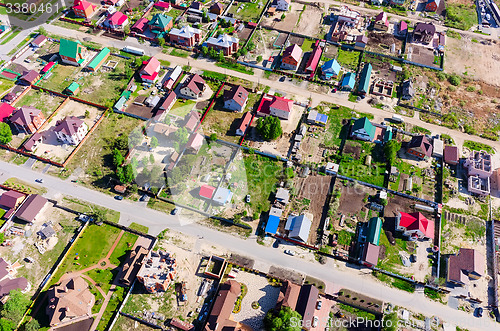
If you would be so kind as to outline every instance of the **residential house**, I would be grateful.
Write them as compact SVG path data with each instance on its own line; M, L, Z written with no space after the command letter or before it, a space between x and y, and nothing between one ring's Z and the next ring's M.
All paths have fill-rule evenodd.
M413 83L411 79L409 79L402 82L401 99L404 100L410 100L414 97L415 93L414 86L413 88Z
M230 110L234 111L239 112L243 111L246 106L248 99L249 92L246 89L239 85L235 85L230 89L224 91L223 99L224 101L224 108Z
M241 284L234 280L228 280L220 286L210 314L208 315L206 324L203 330L206 331L211 331L240 330L239 323L235 321L231 317L237 299L241 293Z
M267 222L264 231L266 234L270 234L272 235L276 234L277 231L279 226L280 221L283 211L281 208L279 208L272 206L270 209Z
M283 307L288 307L295 311L296 307L300 293L301 289L300 285L295 284L288 280L284 280L281 286L280 291L277 302L275 308L276 310L280 310Z
M321 68L322 75L321 78L326 80L335 79L337 78L341 70L341 66L340 65L336 59L331 59L323 64Z
M354 77L356 77L355 73L350 72L345 74L341 82L341 90L348 91L352 91L350 90L354 89L356 78Z
M176 274L176 265L177 267L176 259L172 257L170 253L159 250L158 252L151 251L149 255L142 264L141 267L136 276L138 281L143 284L144 287L148 293L152 293L165 292L173 282Z
M468 182L468 189L471 193L483 196L490 195L490 178L493 173L493 167L492 162L491 155L484 151L472 151L470 155L465 159L464 166L467 170Z
M323 127L327 125L326 124L328 120L328 115L319 113L315 110L310 110L308 115L306 119L306 122L309 124L321 126Z
M4 192L0 197L0 206L2 206L8 209L16 209L23 202L26 197L26 195L16 191L11 190Z
M54 327L69 323L77 319L84 317L88 317L92 316L92 308L95 302L95 296L90 292L88 282L78 275L72 278L66 278L61 281L59 285L54 285L49 289L47 294L48 300L48 304L46 308L46 312L49 317L50 322L50 326Z
M432 140L433 146L432 156L437 158L441 158L443 157L443 153L444 143L442 140L435 138Z
M22 76L19 79L19 83L26 86L33 85L40 79L40 75L38 71L32 70L28 70L30 71L24 71Z
M478 280L486 273L486 261L485 256L478 251L470 248L460 248L457 255L452 255L448 258L447 271L447 281L461 286L468 285L470 280Z
M38 215L42 210L45 206L48 200L42 196L37 194L32 194L27 198L15 214L17 218L28 223L33 223Z
M433 40L436 30L435 26L431 23L424 23L420 22L415 25L415 27L413 33L413 37L414 41L421 42L425 44L429 43Z
M287 221L285 225L285 230L289 231L288 237L295 240L307 243L312 223L310 219L304 214L297 216L288 216Z
M270 113L270 115L275 116L281 119L288 120L290 114L293 108L293 101L285 98L283 97L273 96L273 98L271 102L269 107Z
M369 92L370 81L372 72L372 66L370 63L366 63L368 64L365 64L361 72L361 73L358 85L358 92L363 95Z
M354 48L357 50L364 50L368 42L368 37L364 35L358 35L355 40L355 43Z
M105 62L108 58L111 53L110 49L106 47L105 47L87 64L86 69L92 72L94 72L98 70Z
M454 146L446 145L444 149L444 162L450 165L457 165L459 161L459 156L458 147Z
M380 250L380 246L370 243L372 242L368 242L364 245L361 256L361 261L364 265L368 267L372 267L377 266L379 259Z
M62 121L58 121L54 129L54 133L56 134L58 140L65 144L74 145L78 145L83 139L88 132L88 128L86 123L82 120L77 117L73 116L66 116Z
M242 117L239 125L237 129L236 130L236 135L240 136L244 136L245 133L249 125L252 118L252 113L250 112L246 112Z
M152 84L157 80L161 65L159 61L156 57L151 57L151 58L143 62L143 65L139 72L140 77L143 82Z
M187 24L180 29L174 28L170 30L169 34L170 42L176 44L190 48L196 45L201 39L201 30L192 27Z
M407 148L407 153L411 154L422 160L430 158L432 155L432 145L429 140L425 135L420 135L418 136L413 136L410 142L408 143Z
M205 184L200 186L199 193L200 198L209 199L209 200L212 199L213 196L216 189L215 187L208 185Z
M210 8L209 7L209 12L218 15L222 15L222 14L224 11L224 5L219 2L214 2Z
M45 120L45 118L42 111L34 107L30 106L23 106L16 110L10 118L10 122L14 125L18 132L23 132L28 134L32 134L41 127Z
M138 34L142 34L146 31L149 22L147 18L142 17L136 21L130 29L133 32L140 33Z
M190 77L184 81L179 91L182 96L189 99L196 99L202 96L206 88L206 84L202 77L197 74L195 74Z
M1 102L0 105L0 122L3 122L12 115L13 111L17 109L16 108L5 102Z
M281 64L281 69L290 70L297 70L298 67L301 61L301 60L303 53L302 49L296 44L292 44L285 49L282 55Z
M375 18L373 24L373 28L376 30L383 31L387 32L389 28L389 23L387 13L383 11L384 12L380 12Z
M191 135L187 144L186 148L186 152L188 153L192 153L197 154L200 149L203 145L204 140L204 136L196 132L196 133L191 134Z
M38 48L42 47L47 41L49 39L45 36L41 34L38 34L36 38L32 41L31 42L31 46L34 48Z
M426 219L420 212L408 213L402 212L398 212L396 219L396 230L403 232L403 235L409 237L410 240L423 239L434 239L434 232L435 228L434 221Z
M329 20L333 22L331 36L331 40L335 42L345 41L351 30L358 27L362 21L360 12L352 10L347 6L341 6L338 13L331 12Z
M15 264L10 264L2 258L0 256L0 300L3 304L12 290L19 290L24 293L30 288L29 283L26 278L22 277L14 278L13 276L22 265L18 262L13 263Z
M91 17L94 13L97 7L97 6L87 1L83 0L76 0L74 1L74 5L72 8L75 16L78 17L86 18L87 19Z
M151 31L157 34L161 34L166 32L171 29L172 29L174 21L172 17L163 15L164 14L155 14L149 22L148 24Z
M284 11L288 11L290 6L291 0L274 0L273 5L276 9L277 10Z
M23 148L29 151L34 152L38 147L41 142L42 142L43 138L41 133L37 132L36 131L22 146Z
M315 72L322 54L322 49L319 44L319 41L316 41L316 45L314 46L313 51L310 55L306 64L305 71L305 72L309 73L313 73Z
M165 112L169 112L175 103L177 99L177 96L175 92L171 91L166 97L163 102L160 106L159 109Z
M171 89L182 73L182 68L179 66L177 66L166 75L165 76L162 82L162 84L163 88L167 89Z
M303 329L308 330L312 327L317 304L319 296L319 290L314 285L310 284L311 285L302 285L298 299L295 310L302 316L302 321Z
M441 1L442 0L428 0L425 6L425 9L426 11L435 12L437 11L440 5Z
M275 195L275 201L285 205L289 203L290 195L289 190L284 188L279 187Z
M134 282L139 271L143 265L148 255L149 251L148 249L140 245L137 245L129 252L122 268L118 277L120 283L126 286L131 286Z
M197 10L201 10L203 6L203 4L202 3L198 1L195 1L191 3L189 7L190 8Z
M351 130L351 136L356 139L367 141L373 141L375 138L375 130L376 132L375 126L371 123L367 117L363 117L356 120L353 124Z
M73 96L78 94L79 92L80 86L78 83L74 82L72 82L63 92L64 94Z
M192 110L189 114L187 114L185 118L184 127L189 131L193 131L197 128L198 124L200 121L200 115L196 110Z
M206 42L208 47L213 49L218 52L221 51L223 52L224 56L230 56L238 51L239 43L239 39L228 35L226 33L215 38L213 37L208 38Z
M232 202L231 201L233 194L230 190L224 187L220 186L219 186L215 192L213 198L212 197L213 202L221 206L225 206L228 202Z
M161 10L167 12L169 12L170 11L172 7L171 7L170 3L163 1L159 1L155 3L154 6L156 9Z
M87 54L86 49L79 41L74 41L65 39L61 39L60 41L59 54L63 63L78 66L82 65L85 60Z
M103 23L103 26L115 30L122 29L129 23L128 16L119 11L115 11L113 14L109 14Z

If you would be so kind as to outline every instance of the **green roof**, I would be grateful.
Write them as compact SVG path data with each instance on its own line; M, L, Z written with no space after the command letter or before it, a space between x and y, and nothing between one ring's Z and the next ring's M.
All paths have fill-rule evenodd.
M373 244L378 246L382 228L382 222L381 218L377 217L374 217L369 220L368 225L368 232L366 238L367 242L369 242Z
M358 91L364 93L368 93L369 89L369 84L371 76L372 69L372 65L368 63L363 67L360 78L358 87Z
M125 100L129 100L132 92L129 90L125 91L123 91L121 95L121 97L123 97L127 99Z
M360 118L355 121L352 128L352 132L354 133L359 130L364 129L369 136L373 140L375 136L375 132L376 130L372 123L371 123L367 117L362 117L364 118Z
M388 142L388 141L392 140L393 133L392 132L392 128L389 126L388 126L385 131L384 136L384 142Z
M79 44L81 47L81 43L79 41L75 41L64 39L60 39L60 43L59 54L62 56L66 56L72 58L77 58L77 54L80 53L79 48Z
M87 67L95 69L99 66L104 59L110 54L110 50L106 47L105 47L95 56L87 66Z
M118 101L117 101L113 107L115 110L119 110L120 111L123 107L125 104L127 100L124 96L121 96Z
M162 14L158 14L154 15L148 24L151 25L159 27L164 30L167 25L171 22L173 18L169 16L166 16Z
M72 93L73 95L75 92L80 86L78 83L74 82L73 82L65 89L68 91Z

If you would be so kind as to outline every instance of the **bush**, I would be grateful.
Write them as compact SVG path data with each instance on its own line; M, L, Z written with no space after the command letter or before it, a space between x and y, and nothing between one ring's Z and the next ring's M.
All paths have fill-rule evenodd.
M461 82L461 78L458 75L454 74L455 75L450 75L448 78L449 83L453 85L454 86L459 86Z

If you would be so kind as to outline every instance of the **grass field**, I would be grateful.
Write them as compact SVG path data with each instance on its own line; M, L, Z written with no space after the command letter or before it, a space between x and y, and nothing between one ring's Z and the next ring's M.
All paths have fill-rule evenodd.
M478 24L477 12L474 5L456 4L447 4L446 13L445 25L449 27L455 28L463 30L469 30L473 26Z
M360 54L358 51L354 51L344 50L340 48L338 49L337 60L340 65L350 69L354 70L358 67Z
M104 210L106 213L106 217L107 221L114 223L118 223L121 214L117 211L98 206L88 203L89 202L79 200L74 198L64 197L63 200L63 205L76 211L82 213L89 214L89 215L93 213L97 210Z
M109 291L112 284L113 280L116 276L118 272L118 269L110 269L112 268L104 269L100 269L96 268L84 273L94 280L99 287L106 293Z
M395 272L397 271L395 267L402 266L401 258L399 255L399 251L403 251L408 252L408 241L401 238L395 237L396 244L394 246L390 243L384 231L381 232L379 246L385 246L385 258L379 260L377 267L388 271Z
M184 117L192 110L196 103L196 102L192 100L182 99L178 99L173 106L169 113L171 115L175 115L180 117Z
M491 154L491 153L495 153L495 150L490 146L482 143L469 140L466 140L463 146L471 150L477 150L475 151L483 150Z
M345 152L345 147L341 158L340 167L340 173L345 176L383 187L385 178L385 172L387 168L384 157L382 146L378 144L366 142L354 141L351 140L345 143L359 148L361 151L358 159L355 155ZM369 166L365 164L368 155L372 157L371 165Z
M25 105L34 107L42 111L42 112L47 119L61 104L64 100L62 97L52 96L48 93L43 92L40 90L35 89L31 89L16 103L16 107L20 107Z
M312 51L312 47L315 41L316 40L310 39L304 39L304 41L301 47L304 53L307 52Z
M172 48L169 54L172 56L175 56L183 58L187 58L190 54L190 53L184 50L173 48Z
M125 232L122 236L115 249L111 255L109 259L111 264L119 266L125 261L128 252L133 246L138 237L137 235L127 232Z
M16 82L5 79L0 79L0 98L3 97L4 94L16 84L14 83Z
M120 303L122 302L126 294L125 287L117 286L105 310L97 327L97 330L106 330Z
M257 2L253 3L249 2L239 2L235 1L228 12L233 14L235 18L238 18L246 22L256 22L258 19L262 11L264 6L260 8ZM238 8L242 5L242 9L238 11Z
M149 229L148 227L134 222L130 224L129 228L143 233L148 233Z
M11 177L6 180L3 184L9 187L9 188L13 188L24 193L35 194L43 194L47 192L47 188L39 186L35 184L28 183L24 181L14 177Z

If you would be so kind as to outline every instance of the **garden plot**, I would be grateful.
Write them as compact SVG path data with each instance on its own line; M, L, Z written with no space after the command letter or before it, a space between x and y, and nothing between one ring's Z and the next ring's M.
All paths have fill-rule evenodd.
M406 47L407 60L411 61L429 66L439 68L440 66L440 61L438 62L434 54L434 50L427 47L414 44L411 44Z
M280 30L292 32L296 26L300 18L301 13L304 5L299 3L291 2L289 8L288 12L276 11L276 15L268 17L264 16L261 22L262 25L267 27L274 28ZM285 18L282 20L280 15L285 15Z
M31 285L30 294L34 293L53 265L56 262L76 230L80 226L79 222L75 220L75 215L71 213L55 207L52 204L48 203L38 216L35 223L31 227L27 227L25 223L16 223L13 225L32 231L32 235L28 237L22 236L6 236L5 239L11 241L12 246L0 246L0 255L5 259L11 263L18 261L23 266L17 270L16 277L25 277ZM49 224L54 229L55 234L49 238L42 239L37 233L44 227L44 224ZM24 259L30 258L34 261L29 263ZM39 251L35 244L39 246L43 251Z
M76 146L66 145L59 142L53 130L57 124L57 122L68 116L74 116L84 121L89 131L92 128L99 118L103 114L103 110L89 105L70 100L55 114L47 125L46 124L42 133L43 139L36 150L35 155L46 157L57 162L63 162L70 154Z
M309 163L307 162L318 163L322 163L323 159L323 154L326 149L328 156L335 154L333 150L332 152L323 146L321 137L325 134L326 131L324 127L312 126L308 126L308 132L302 139L300 149L298 153L301 154L303 163Z
M278 56L280 51L280 47L282 46L282 42L278 44L275 43L280 35L284 36L286 40L286 34L281 34L274 30L270 30L262 28L258 28L254 35L252 39L256 46L256 50L247 53L246 58L252 61L256 61L257 57L262 56L262 65L268 68L273 61L273 57Z
M345 225L351 228L355 228L358 220L364 221L370 218L372 212L368 210L368 197L373 196L378 192L374 189L344 180L340 181L338 180L335 185L335 190L340 192L340 196L339 203L337 221L332 220L332 224L341 229L342 227L339 223L342 216L343 216ZM372 216L375 216L374 211Z
M294 184L297 194L297 195L293 202L292 209L293 211L298 213L307 212L313 215L311 228L308 243L316 245L317 229L322 229L324 219L326 218L328 209L328 204L326 203L328 196L333 190L332 176L312 175L305 178L297 178ZM303 210L299 210L302 204L304 206Z
M35 88L32 88L21 98L16 101L15 106L17 108L24 106L31 106L41 110L44 115L46 119L59 107L64 100L64 98L55 95L51 93L47 93L42 91Z
M234 18L241 20L245 22L257 22L258 18L259 18L262 11L265 7L265 5L263 2L259 3L255 2L256 3L250 2L238 1L234 1L231 7L227 13L232 14Z
M382 145L373 143L349 140L345 143L341 159L339 173L345 176L369 183L379 186L384 186L385 174L387 168L383 151Z
M323 39L325 35L329 29L329 25L323 24L324 4L317 2L316 3L312 3L302 6L302 11L299 15L299 19L293 31L299 33L303 35L308 36L315 38L319 38Z
M357 70L359 64L360 54L362 54L358 51L356 51L345 49L339 48L337 52L337 56L336 58L339 63L341 66L350 70L355 71Z
M398 56L398 52L402 51L403 41L397 38L392 34L382 32L382 33L370 31L368 34L368 42L366 48L368 51L384 54L395 56Z

